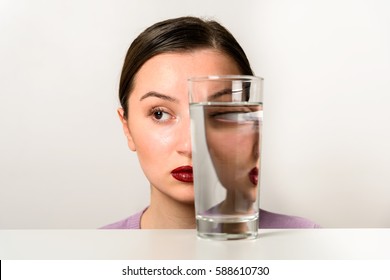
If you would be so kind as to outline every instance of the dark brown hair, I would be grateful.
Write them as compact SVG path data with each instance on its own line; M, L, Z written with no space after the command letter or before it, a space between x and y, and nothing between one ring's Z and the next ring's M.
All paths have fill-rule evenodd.
M173 52L187 52L199 49L212 48L220 51L228 55L237 63L242 75L254 75L244 51L230 32L224 27L217 22L212 20L205 20L195 17L180 17L159 22L151 26L141 33L131 44L126 55L120 79L119 94L120 103L124 111L124 117L128 116L128 101L130 94L133 89L135 76L144 63L154 56L162 53Z

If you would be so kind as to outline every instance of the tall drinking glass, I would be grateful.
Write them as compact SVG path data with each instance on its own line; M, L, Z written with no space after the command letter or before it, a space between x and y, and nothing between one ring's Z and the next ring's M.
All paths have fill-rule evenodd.
M257 237L259 221L259 201L260 155L263 108L262 87L263 80L259 77L234 75L236 76L219 76L193 77L188 80L190 104L191 130L192 144L196 218L197 222L197 232L200 237L225 240L230 239L249 239Z

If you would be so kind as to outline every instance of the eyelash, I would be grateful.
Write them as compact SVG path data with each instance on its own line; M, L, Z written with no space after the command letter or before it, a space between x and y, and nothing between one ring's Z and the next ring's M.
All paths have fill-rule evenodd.
M215 111L217 112L213 112L208 115L213 118L218 118L220 116L231 114L247 113L245 112L247 111Z
M242 124L251 122L254 124L259 125L259 122L263 121L262 120L262 114L259 113L261 112L253 111L255 112L247 111L227 111L223 112L215 112L209 115L213 120L221 122L221 121L227 123Z

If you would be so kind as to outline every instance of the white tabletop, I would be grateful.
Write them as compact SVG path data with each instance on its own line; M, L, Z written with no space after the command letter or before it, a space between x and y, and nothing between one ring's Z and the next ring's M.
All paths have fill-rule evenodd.
M296 229L294 230L260 230L260 236L257 240L217 241L205 240L196 236L195 230L0 230L0 259L73 259L77 260L88 259L95 260L102 259L106 260L113 259L185 259L268 259L273 260L286 259L319 259L323 260L334 259L390 259L390 229Z

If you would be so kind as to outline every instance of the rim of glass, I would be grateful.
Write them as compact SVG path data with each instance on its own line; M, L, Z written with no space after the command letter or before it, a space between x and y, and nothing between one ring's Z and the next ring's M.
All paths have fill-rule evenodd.
M247 81L261 81L265 80L261 77L249 75L209 75L207 76L197 76L191 77L187 79L189 82L209 81L228 81L232 80Z

